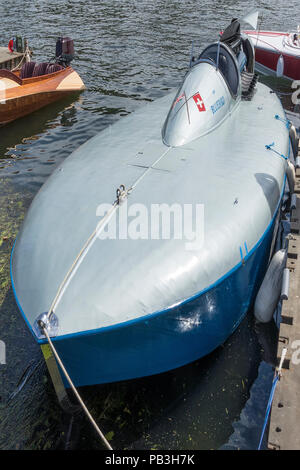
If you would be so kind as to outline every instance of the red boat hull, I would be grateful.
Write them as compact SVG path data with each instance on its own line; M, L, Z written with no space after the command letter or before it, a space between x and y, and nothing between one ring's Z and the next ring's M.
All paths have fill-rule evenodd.
M261 31L244 31L251 39L254 45L256 53L256 62L258 70L272 75L276 75L278 61L281 55L283 57L284 65L283 76L290 80L300 80L300 40L297 44L293 43L293 34L283 32Z
M269 69L276 73L277 66L278 60L280 56L280 53L276 51L270 51L258 48L256 48L256 55L255 53L256 62ZM290 55L282 54L284 61L284 76L292 80L300 80L300 57L298 58Z

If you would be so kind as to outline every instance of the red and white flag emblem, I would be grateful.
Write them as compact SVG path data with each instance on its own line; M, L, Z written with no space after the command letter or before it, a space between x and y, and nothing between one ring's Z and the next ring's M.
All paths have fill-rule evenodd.
M199 92L194 95L193 96L194 101L197 106L197 107L200 113L201 112L206 111L206 108L203 100Z
M185 96L184 92L183 94L178 97L174 102L173 104L173 108L174 108L176 104L182 100Z

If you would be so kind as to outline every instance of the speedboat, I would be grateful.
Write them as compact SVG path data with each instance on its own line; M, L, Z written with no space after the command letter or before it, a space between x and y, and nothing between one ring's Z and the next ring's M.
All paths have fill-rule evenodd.
M300 26L297 31L291 32L257 31L244 31L252 40L255 47L256 54L255 55L257 70L264 74L282 76L287 79L292 80L300 80Z
M17 304L32 335L47 355L48 335L75 386L114 382L161 373L182 366L206 355L224 343L236 329L252 304L266 271L274 240L285 183L289 148L289 131L283 108L277 96L265 85L258 83L255 73L254 49L250 39L241 34L237 19L224 32L221 38L191 58L190 66L175 96L173 92L143 107L104 130L79 148L56 169L35 197L15 242L11 258L11 280ZM182 216L183 226L197 227L189 232L166 230L168 224L162 213L169 211L169 217ZM151 216L159 208L159 217ZM160 215L166 223L160 225Z
M74 50L73 41L69 38L59 38L56 47L56 61L53 63L44 62L38 63L31 61L25 62L19 69L14 71L3 69L0 70L0 126L6 124L31 113L72 93L81 91L85 88L84 84L77 72L69 65L74 56ZM30 59L30 55L26 56Z

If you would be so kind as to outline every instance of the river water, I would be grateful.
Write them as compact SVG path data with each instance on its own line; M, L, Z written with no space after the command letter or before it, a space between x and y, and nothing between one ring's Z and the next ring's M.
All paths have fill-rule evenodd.
M192 39L201 47L216 39L216 35L235 16L240 17L253 7L259 7L263 15L260 27L278 30L294 29L297 25L298 1L264 1L148 0L81 0L57 1L39 0L29 2L7 0L0 4L1 25L0 45L4 47L12 36L17 34L27 38L37 60L51 59L54 55L56 37L60 35L70 36L75 40L76 54L75 67L88 87L84 94L56 103L0 130L0 338L6 344L6 365L0 364L0 449L101 449L93 430L84 419L72 420L60 409L39 349L28 332L14 301L9 274L9 256L13 242L31 200L53 170L77 147L106 127L146 103L164 95L178 85L187 68ZM251 311L233 336L221 347L209 356L183 368L158 376L117 384L84 388L81 392L89 408L115 449L209 449L229 448L255 449L258 443L273 374L272 363L277 332L274 323L257 331ZM28 380L22 388L22 375L27 367ZM268 83L274 87L278 86L275 79ZM285 106L292 109L287 98Z

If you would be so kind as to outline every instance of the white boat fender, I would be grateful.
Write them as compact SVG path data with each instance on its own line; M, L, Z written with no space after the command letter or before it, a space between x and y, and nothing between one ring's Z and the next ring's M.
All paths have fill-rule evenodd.
M281 293L281 300L288 300L289 288L289 280L290 270L287 268L285 268L283 272L282 286Z
M283 273L286 263L286 258L287 254L286 250L282 249L275 253L271 261L256 298L254 308L254 315L257 320L262 323L268 323L272 318L281 295Z
M295 181L296 181L295 168L293 164L290 160L287 160L286 174L287 176L290 194L292 194L294 193Z
M294 157L294 159L296 159L298 155L299 139L296 129L294 125L291 125L290 128L289 133L290 137L290 141Z
M280 78L283 76L284 72L284 59L282 55L280 55L280 56L277 63L276 74L277 77Z
M295 210L297 206L297 194L293 193L295 194L292 194L291 200L291 204L290 208L291 210Z

